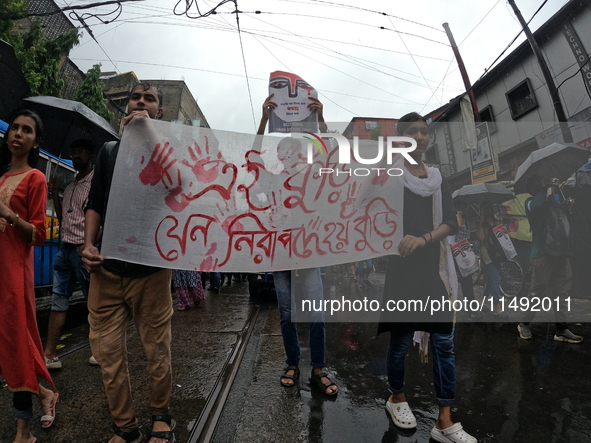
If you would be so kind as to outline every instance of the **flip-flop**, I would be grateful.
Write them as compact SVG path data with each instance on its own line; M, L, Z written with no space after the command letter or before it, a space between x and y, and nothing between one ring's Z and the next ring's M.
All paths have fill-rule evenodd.
M36 443L37 441L38 440L34 437L33 436L33 440L28 443ZM12 443L19 443L15 441L15 442Z
M50 410L50 414L43 415L41 418L41 426L45 429L50 428L55 420L56 414L56 405L58 401L59 397L59 393L56 392L54 396L54 400L51 406Z

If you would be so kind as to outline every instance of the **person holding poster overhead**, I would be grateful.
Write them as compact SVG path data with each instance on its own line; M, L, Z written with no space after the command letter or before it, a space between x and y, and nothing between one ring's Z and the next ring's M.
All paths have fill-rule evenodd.
M300 374L299 364L300 358L300 348L296 323L292 321L292 311L296 302L292 296L292 281L295 277L296 272L288 270L273 272L274 280L278 303L282 336L286 355L286 365L280 377L280 384L288 388L293 387L298 381ZM338 394L338 387L329 377L325 370L326 330L323 312L313 313L309 326L310 330L309 343L312 370L309 377L311 384L330 397ZM311 300L323 300L323 285L319 268L299 269L297 273L306 299ZM273 92L263 103L262 115L257 135L263 135L268 121L274 110L278 108L278 104L274 100ZM307 98L308 102L307 107L318 119L324 131L326 127L322 113L322 103L315 97L311 96Z
M279 132L283 133L298 132L317 132L319 122L321 132L325 132L327 128L322 115L322 105L317 97L317 91L300 77L294 74L281 71L276 71L270 74L269 91L269 96L263 106L263 118L269 121L269 132Z

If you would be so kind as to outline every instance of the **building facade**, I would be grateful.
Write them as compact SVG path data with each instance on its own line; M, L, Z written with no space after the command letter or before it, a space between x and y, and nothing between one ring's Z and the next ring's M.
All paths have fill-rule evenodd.
M210 128L209 124L189 89L183 80L140 80L158 86L163 94L163 116L162 120L200 127ZM104 87L104 93L108 100L108 107L115 115L113 123L115 130L121 133L122 129L121 123L124 116L131 91L140 81L134 72L118 74L110 72L100 74Z
M525 41L473 85L478 109L482 120L487 122L493 164L497 168L496 178L490 181L512 180L519 166L531 152L554 142L564 142L558 126L554 106L537 60L534 55L529 42ZM591 11L586 0L571 0L534 33L558 90L574 142L591 149L591 63L588 56L591 51ZM432 122L431 143L426 155L426 161L440 166L443 173L449 178L453 190L472 182L471 164L477 153L466 148L466 143L462 133L461 97L457 97L447 105L428 114L427 118Z

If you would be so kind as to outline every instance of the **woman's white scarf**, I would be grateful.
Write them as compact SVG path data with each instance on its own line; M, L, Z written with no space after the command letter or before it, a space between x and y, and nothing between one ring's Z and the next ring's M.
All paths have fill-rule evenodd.
M426 167L427 177L421 179L411 174L403 167L404 184L410 191L419 196L426 197L433 195L433 225L435 229L443 223L442 197L441 187L442 177L440 171L433 167ZM446 237L440 241L440 246L441 250L439 264L439 274L446 288L449 297L452 303L457 299L458 283L450 247ZM414 335L414 341L419 344L419 348L423 361L428 361L428 355L429 333L422 331L416 331Z

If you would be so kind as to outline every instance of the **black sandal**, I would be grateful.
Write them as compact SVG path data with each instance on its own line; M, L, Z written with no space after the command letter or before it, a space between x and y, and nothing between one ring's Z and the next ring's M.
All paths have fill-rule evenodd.
M113 430L114 434L124 439L128 443L139 443L143 440L144 436L141 432L139 427L135 428L133 431L127 432L122 431L117 425L113 424Z
M309 378L310 382L321 390L325 395L332 396L338 393L338 387L335 382L331 381L326 372L322 372L315 374L313 369ZM327 389L332 386L335 386L337 389L332 392L327 392ZM325 383L322 383L321 378L326 377L329 381Z
M157 438L166 440L170 443L175 443L175 437L173 433L176 423L172 418L172 416L167 414L168 415L152 415L152 424L156 421L160 421L164 422L168 424L171 430L165 431L152 431L149 436L149 438Z
M285 366L284 372L281 376L280 378L280 382L282 386L287 387L293 387L296 383L297 379L298 381L300 376L300 371L298 367L296 366L290 365L286 367ZM290 384L284 382L283 379L288 379L293 381L294 382ZM294 374L292 375L287 374L288 371L294 371Z

